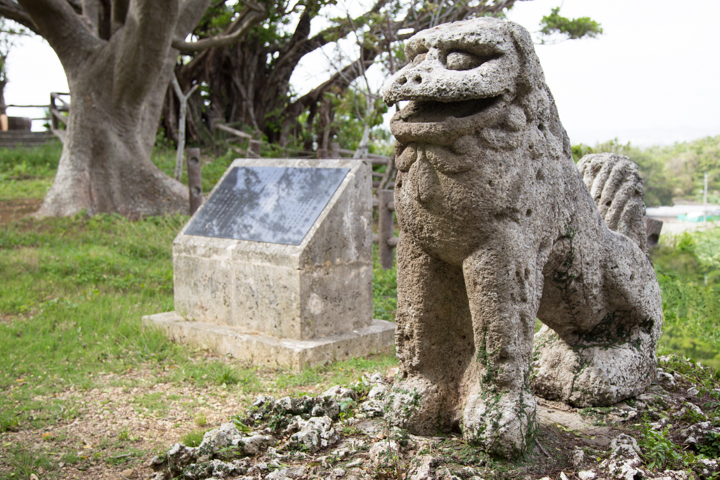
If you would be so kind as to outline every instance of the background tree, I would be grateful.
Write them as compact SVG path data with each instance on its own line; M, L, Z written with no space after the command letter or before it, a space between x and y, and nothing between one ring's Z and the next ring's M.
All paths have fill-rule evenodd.
M377 0L358 16L345 15L332 16L329 6L335 2L324 0L299 0L290 10L284 2L265 1L266 17L244 40L231 46L210 49L199 53L186 50L190 58L178 67L178 76L182 86L199 82L206 84L206 97L195 99L191 132L198 140L204 136L201 130L218 120L261 131L270 142L286 145L296 138L303 138L306 149L316 140L319 148L328 148L329 136L325 130L332 128L333 114L333 96L341 95L377 61L393 62L399 50L398 43L421 30L437 24L485 15L500 15L514 4L516 0L466 0L462 2ZM348 38L352 34L361 39L353 57L302 96L293 95L290 79L305 56ZM199 38L215 35L233 24L233 13L237 7L232 1L220 1L210 8L193 33ZM174 100L167 97L165 121L170 122L178 115L169 113ZM328 25L315 34L311 34L315 23ZM174 136L174 126L169 125L170 137ZM205 125L199 123L204 109ZM306 134L314 129L313 135Z
M6 60L18 37L23 36L28 34L25 28L15 23L4 18L0 17L0 114L6 114L6 104L4 94L4 90L8 82Z
M34 0L0 0L0 15L12 19L45 38L57 54L66 73L72 99L63 151L55 180L39 211L38 216L68 216L85 209L88 213L116 212L129 217L187 211L187 189L160 171L150 160L164 97L178 54L172 43L187 47L184 40L201 19L211 0ZM222 44L227 38L207 40L200 48ZM249 16L250 23L260 16L256 13ZM237 27L247 29L247 23Z

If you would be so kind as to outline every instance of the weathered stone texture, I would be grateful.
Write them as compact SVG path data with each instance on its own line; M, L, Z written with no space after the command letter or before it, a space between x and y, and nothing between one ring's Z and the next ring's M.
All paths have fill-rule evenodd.
M356 161L324 161L323 166L352 168L320 217L300 245L287 245L188 235L182 230L173 243L175 298L176 312L187 319L236 326L246 331L299 340L305 340L342 333L369 326L372 318L372 234L369 208L371 187L367 166ZM317 167L317 163L298 160L262 160L262 166ZM234 161L231 167L257 165L258 160L247 159Z
M396 343L402 370L389 394L395 422L421 435L461 427L466 439L499 456L512 457L528 448L536 425L536 403L531 388L540 395L578 405L608 405L643 391L655 377L655 349L662 321L660 293L637 222L642 221L642 187L635 165L619 156L597 156L584 160L582 176L571 158L570 146L527 31L512 22L484 18L439 26L419 33L408 41L406 51L411 63L387 81L383 92L387 104L410 101L391 121L391 129L397 140L395 205L400 229L398 252L398 303ZM547 325L536 337L537 346L533 354L534 323L538 317ZM595 201L605 202L600 213Z
M578 168L583 177L583 180L608 228L631 238L644 252L648 252L647 237L647 228L644 216L645 212L644 191L642 180L637 167L628 157L612 153L601 153L584 156L578 163Z

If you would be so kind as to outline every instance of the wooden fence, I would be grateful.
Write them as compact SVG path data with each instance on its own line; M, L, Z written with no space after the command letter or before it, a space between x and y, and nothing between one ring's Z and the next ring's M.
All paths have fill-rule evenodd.
M0 104L0 108L3 111L8 108L45 108L50 110L50 117L31 118L27 117L6 117L8 123L3 128L9 127L7 131L0 132L0 147L7 148L13 148L17 146L31 147L44 144L53 138L53 134L63 140L63 131L56 127L49 132L45 131L36 132L32 131L32 121L39 120L47 121L51 119L52 125L57 126L57 122L66 122L66 118L61 112L69 112L69 104L63 100L60 96L70 96L68 94L52 92L50 104L45 105L25 104Z
M61 123L65 128L67 125L67 117L63 114L69 112L70 106L69 99L70 101L70 93L51 92L50 97L49 114L50 112L50 130L55 135L63 142L65 141L65 129L60 127ZM62 97L67 97L67 101Z

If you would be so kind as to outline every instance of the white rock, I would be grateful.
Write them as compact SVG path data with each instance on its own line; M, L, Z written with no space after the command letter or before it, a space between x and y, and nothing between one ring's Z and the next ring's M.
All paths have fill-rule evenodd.
M365 375L364 377L363 375L363 382L369 385L380 384L386 384L385 379L383 375L381 373L377 372L370 376Z
M179 443L175 443L168 451L166 455L170 469L182 469L183 467L195 462L197 460L198 452L198 448L188 447Z
M368 394L368 398L371 399L382 399L385 394L387 390L387 386L383 385L375 385L370 391Z
M202 442L198 448L200 452L214 451L218 448L225 447L231 444L234 437L239 437L240 433L232 422L222 424L220 428L209 431L204 434Z
M697 462L702 466L702 473L704 477L711 477L711 475L715 473L720 472L720 464L717 459L701 459Z
M600 468L607 469L610 474L623 480L636 480L636 476L641 479L644 475L640 467L643 463L640 457L640 451L635 439L627 434L621 434L611 441L611 456L600 464Z
M384 404L378 400L370 399L360 404L359 410L363 413L368 417L379 417L383 416L385 408Z
M581 448L577 447L576 447L573 452L572 460L573 464L577 470L580 466L581 466L584 460L584 452Z
M596 475L594 471L590 470L583 470L585 471L581 471L577 474L580 480L592 480L596 478Z
M676 388L676 384L675 380L673 376L665 372L658 368L658 372L656 382L666 390L673 390Z
M709 421L705 421L693 425L682 431L682 435L685 439L684 443L688 445L699 443L703 443L707 435L711 433L716 435L720 435L720 428L714 427Z
M251 476L253 477L257 477L263 472L268 470L268 466L267 463L263 462L259 462L247 470L246 474Z
M334 480L334 479L338 479L344 477L346 474L345 470L341 468L336 468L332 470L330 478Z
M650 423L650 425L652 429L657 431L661 430L670 425L670 421L666 418L662 418L656 422Z
M417 468L409 478L409 480L427 480L435 478L434 473L434 467L437 462L435 458L429 455L425 455L420 458L420 464Z
M393 464L393 457L398 455L399 447L397 443L391 440L382 440L376 443L369 449L369 457L371 462L376 466Z
M707 418L704 412L696 405L690 402L685 402L682 408L676 412L670 415L676 418L680 418L685 417L688 412L692 412L696 415L702 418Z
M339 436L332 426L332 420L326 416L321 417L313 417L306 421L301 419L298 422L300 426L300 431L292 435L290 439L291 443L297 443L303 445L313 452L333 445L339 441Z
M294 479L298 479L304 476L306 471L305 467L284 467L274 471L269 474L264 478L267 480L279 480Z
M245 452L251 455L256 455L262 452L277 441L274 437L267 435L253 435L253 436L241 438L237 440L237 444L242 444Z
M688 479L688 474L683 471L677 471L667 470L663 472L658 476L652 478L655 480L684 480Z
M338 399L355 399L355 392L351 389L337 385L332 387L323 393L322 396L326 397L330 397Z
M292 403L292 399L288 396L276 400L274 405L277 409L285 411L292 411L293 407Z

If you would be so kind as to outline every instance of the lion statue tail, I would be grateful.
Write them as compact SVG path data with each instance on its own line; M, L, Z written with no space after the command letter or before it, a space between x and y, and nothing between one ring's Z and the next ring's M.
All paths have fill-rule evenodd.
M578 162L577 167L602 217L609 228L628 237L636 243L647 256L648 251L646 227L644 219L645 212L644 193L643 183L636 164L627 157L613 153L588 154Z

